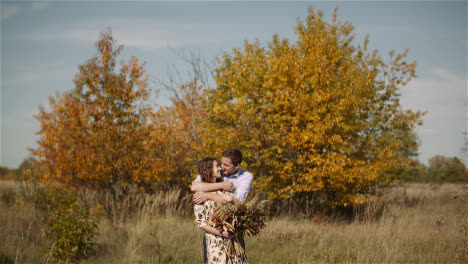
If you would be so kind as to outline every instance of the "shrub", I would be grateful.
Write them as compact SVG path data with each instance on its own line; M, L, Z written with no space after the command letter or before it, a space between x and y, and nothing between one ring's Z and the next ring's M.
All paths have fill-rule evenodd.
M49 203L48 208L48 214L43 218L44 222L42 230L43 235L49 239L51 244L46 257L46 261L53 260L60 263L74 263L88 255L92 249L94 244L94 237L97 230L98 218L98 214L94 214L87 208L80 207L76 196L61 190L52 190L46 193L46 199Z

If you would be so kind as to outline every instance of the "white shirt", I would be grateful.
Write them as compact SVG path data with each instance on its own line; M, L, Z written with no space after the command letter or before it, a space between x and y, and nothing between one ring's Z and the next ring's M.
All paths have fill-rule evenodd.
M246 198L250 191L252 182L253 180L253 175L249 172L240 168L239 168L236 174L223 176L220 178L224 181L228 181L232 182L235 188L234 195L238 200L242 201ZM194 182L198 182L202 180L199 174L198 176L194 181Z

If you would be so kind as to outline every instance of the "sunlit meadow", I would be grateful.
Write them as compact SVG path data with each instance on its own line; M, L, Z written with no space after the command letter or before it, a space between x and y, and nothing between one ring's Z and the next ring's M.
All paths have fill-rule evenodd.
M404 184L392 186L386 189L383 196L355 214L351 220L330 216L297 217L293 211L286 215L273 217L267 222L267 228L256 237L248 239L246 247L249 263L467 263L468 189L460 184ZM197 227L192 216L189 196L176 191L145 198L145 202L134 199L134 206L139 203L138 211L116 224L108 218L104 217L100 220L93 250L81 263L203 263L202 243L203 233ZM1 199L0 232L0 257L3 263L46 263L49 242L41 236L40 221L31 202L22 200L24 188L12 181L2 181L0 195Z

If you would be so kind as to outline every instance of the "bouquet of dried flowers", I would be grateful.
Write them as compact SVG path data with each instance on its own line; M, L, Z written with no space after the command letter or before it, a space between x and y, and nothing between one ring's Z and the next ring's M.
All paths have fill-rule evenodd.
M214 209L213 219L214 227L221 232L226 231L236 234L231 240L230 246L226 250L229 255L242 255L244 252L241 242L244 237L252 237L258 235L261 230L266 227L265 222L267 217L266 210L267 200L260 200L258 196L257 196L242 202L236 201L217 203Z

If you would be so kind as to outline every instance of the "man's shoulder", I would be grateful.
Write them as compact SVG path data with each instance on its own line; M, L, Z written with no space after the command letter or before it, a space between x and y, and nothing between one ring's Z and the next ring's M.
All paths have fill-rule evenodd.
M248 171L241 168L239 168L239 177L246 178L252 177L253 178L252 172L251 174L249 171Z
M199 174L194 181L193 182L193 183L197 182L201 182L201 177Z

